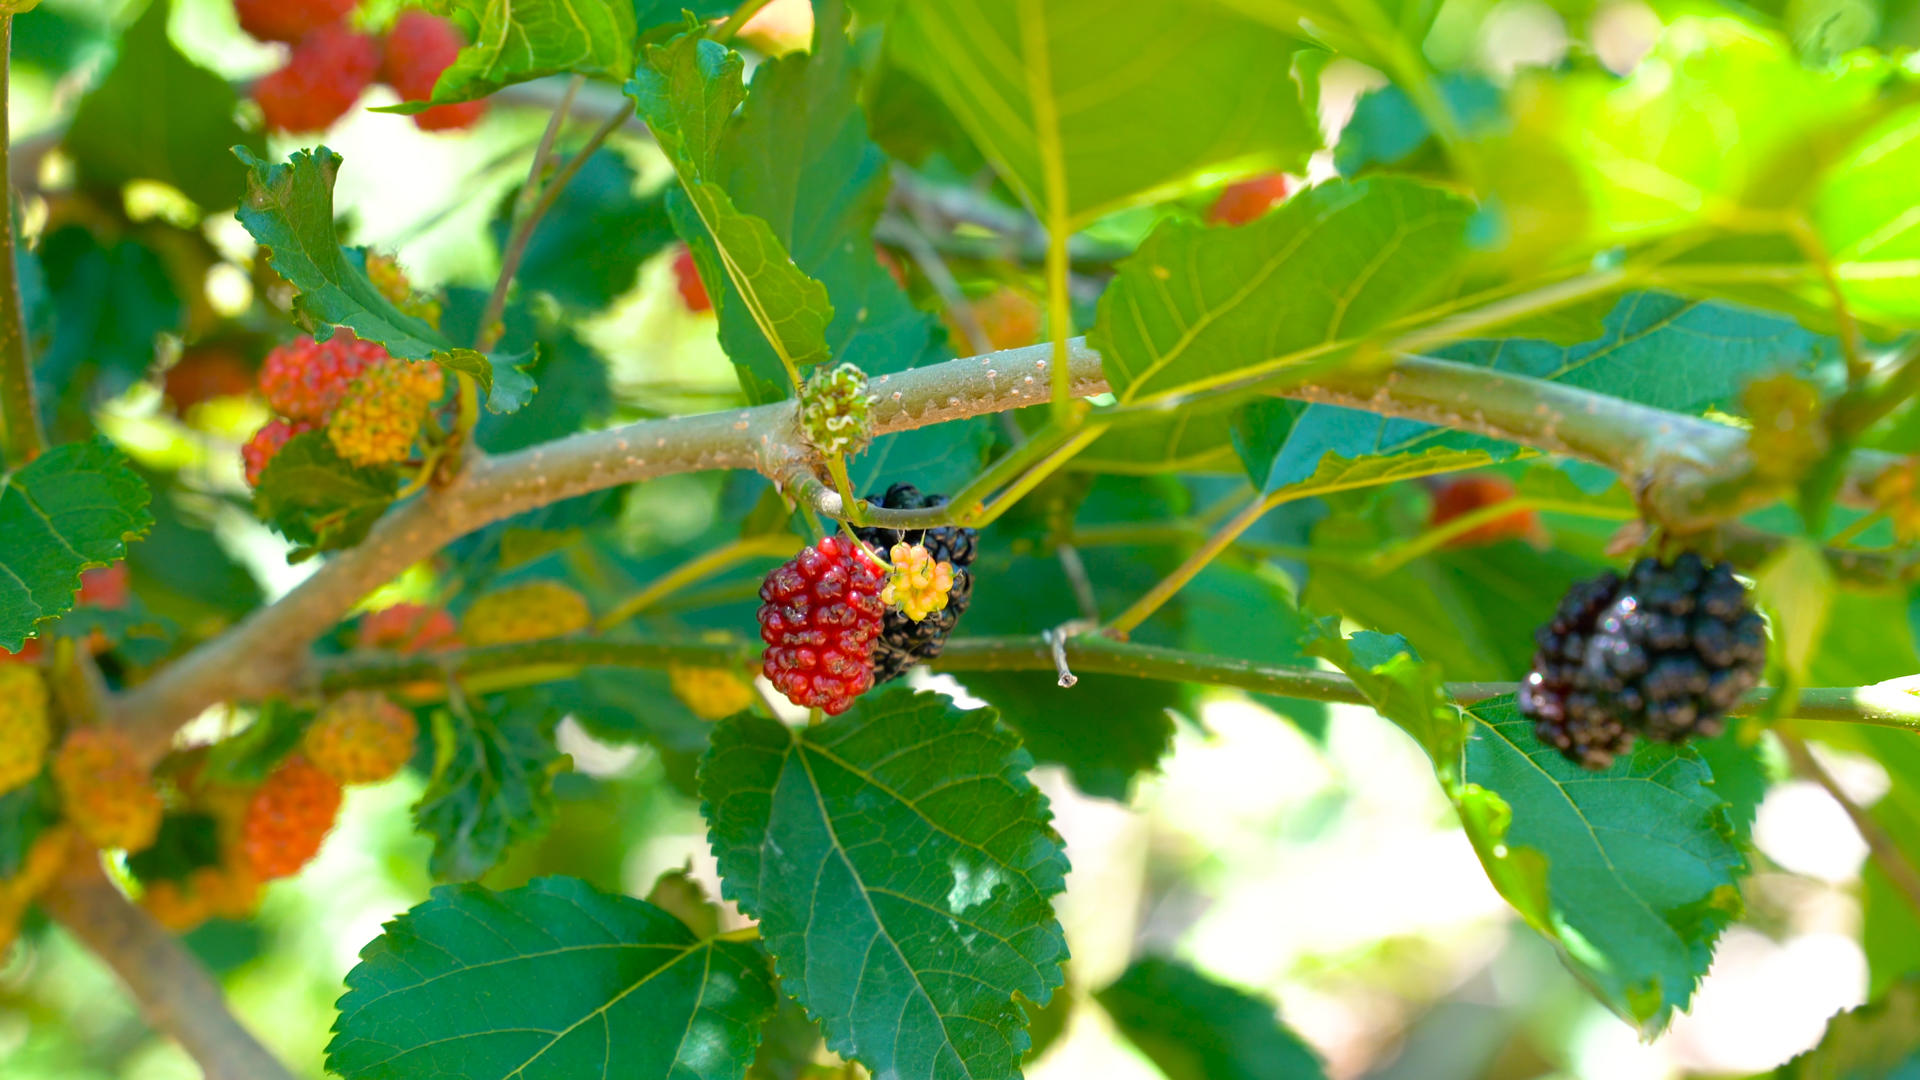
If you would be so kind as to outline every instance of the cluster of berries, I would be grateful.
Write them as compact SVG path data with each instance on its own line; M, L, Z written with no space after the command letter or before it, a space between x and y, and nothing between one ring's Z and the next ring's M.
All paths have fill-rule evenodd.
M1519 695L1519 710L1536 724L1536 736L1585 768L1601 770L1630 748L1638 734L1663 743L1719 733L1726 713L1759 681L1766 661L1767 627L1727 562L1708 567L1696 554L1686 553L1667 564L1650 557L1638 561L1625 577L1611 571L1569 589L1553 619L1537 632L1538 651Z
M854 536L831 535L771 572L762 584L759 617L764 644L763 673L790 701L837 716L874 685L901 676L913 663L939 655L970 598L975 531L954 527L907 531L873 527L854 529ZM875 502L890 509L915 509L943 505L942 496L923 496L911 485L897 484ZM883 564L872 551L886 550L893 564Z
M270 352L259 373L259 387L276 416L241 449L249 484L257 485L268 464L291 439L306 432L323 430L342 459L359 466L384 466L405 462L431 409L444 392L444 373L432 362L395 360L378 344L362 341L343 327L324 343L306 336Z
M465 42L461 32L452 22L421 10L410 9L401 13L382 37L358 31L347 22L358 0L234 0L241 27L260 41L284 43L292 47L287 64L260 79L253 92L270 130L300 133L323 131L346 114L376 81L388 84L406 101L428 101L440 76L454 61ZM487 110L485 100L435 106L413 115L414 123L425 132L471 128Z

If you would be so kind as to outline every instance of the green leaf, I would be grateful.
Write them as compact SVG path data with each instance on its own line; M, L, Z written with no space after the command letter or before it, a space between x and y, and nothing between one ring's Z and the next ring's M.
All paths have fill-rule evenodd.
M172 43L166 31L172 6L171 0L155 0L122 36L119 56L109 73L80 101L63 141L81 178L90 184L116 188L130 180L157 180L176 188L204 210L234 206L245 187L244 171L226 155L236 144L264 153L263 134L245 131L236 121L237 94L227 79L190 61Z
M1421 174L1447 175L1452 171L1444 161L1429 161L1433 132L1427 119L1402 87L1390 85L1368 92L1359 99L1335 150L1335 164L1340 174L1352 177L1371 169L1389 168ZM1435 88L1445 105L1469 134L1484 133L1504 121L1504 103L1500 87L1482 77L1455 73L1436 80Z
M1322 42L1332 49L1400 77L1410 69L1421 71L1420 49L1442 4L1434 0L1221 0L1222 5L1275 28Z
M1175 728L1174 711L1186 700L1179 684L1106 675L1082 675L1074 687L1063 690L1052 672L961 672L958 677L969 692L990 703L1038 762L1067 766L1075 786L1088 795L1126 803L1138 776L1156 771L1171 749Z
M25 864L34 843L44 831L57 825L61 819L59 794L49 774L44 772L31 782L0 795L0 881L16 877Z
M1072 688L1061 688L1052 672L958 672L968 691L990 703L1039 763L1065 765L1078 788L1097 797L1126 801L1136 777L1154 771L1171 748L1176 725L1173 711L1182 705L1186 691L1175 683L1087 673ZM1028 634L1081 617L1079 602L1055 551L1016 556L1012 544L984 544L973 567L977 587L959 633L982 636ZM1170 548L1099 546L1079 551L1099 611L1115 614L1177 567L1181 553ZM1157 480L1101 477L1080 519L1150 520L1168 513L1168 507L1148 494ZM1175 645L1184 626L1185 598L1180 595L1132 637L1145 643Z
M400 310L378 290L339 242L334 221L333 189L343 158L325 147L293 152L287 164L272 164L238 146L233 151L249 171L247 196L236 215L256 241L270 249L274 269L299 291L298 305L321 323L348 327L363 339L377 342L402 359L427 359L450 346L431 325Z
M1810 373L1838 359L1837 344L1783 317L1736 306L1643 292L1622 297L1607 316L1600 337L1568 347L1541 340L1508 338L1465 342L1436 351L1442 358L1598 391L1665 410L1694 414L1736 408L1741 389L1756 376L1782 370ZM1302 495L1512 459L1529 452L1500 440L1338 406L1258 401L1242 409L1236 419L1250 476L1268 492L1292 491Z
M1843 1012L1829 1021L1825 1036L1816 1048L1788 1062L1775 1076L1775 1080L1913 1080L1920 1075L1920 981L1910 979L1890 987L1886 994L1865 1006Z
M638 32L632 0L437 0L437 7L469 22L474 28L472 41L440 76L430 101L391 107L390 112L419 112L432 105L474 100L509 85L563 73L621 82L633 73Z
M1568 967L1610 1008L1651 1035L1664 1027L1675 1009L1684 1009L1711 958L1717 935L1742 910L1737 881L1747 870L1734 823L1706 765L1692 749L1648 742L1604 772L1588 772L1539 741L1508 695L1461 710L1446 701L1435 666L1418 661L1395 639L1363 635L1343 643L1330 622L1315 647L1355 680L1375 708L1428 747L1443 789L1453 802L1493 884L1534 928L1554 941Z
M1834 574L1817 542L1800 536L1782 545L1755 573L1755 602L1767 613L1774 658L1796 685L1804 685L1831 608L1836 587Z
M334 326L345 326L362 339L382 344L395 358L418 360L432 359L451 371L475 376L490 412L511 412L525 403L532 393L532 381L518 369L528 358L509 356L487 357L471 349L457 348L430 324L397 308L367 277L362 266L339 242L334 221L333 188L343 158L325 147L295 152L286 164L270 164L239 146L233 151L249 169L247 196L236 215L252 236L271 252L274 269L299 291L297 305L322 326L317 336L326 337Z
M336 550L358 544L393 501L400 483L392 469L357 467L346 462L335 451L324 430L295 435L268 463L253 494L257 515L296 544L310 551Z
M1044 1004L1059 985L1067 947L1049 900L1063 889L1067 864L1043 797L1026 777L1032 761L990 710L960 711L939 695L893 690L867 696L845 715L796 731L745 713L720 723L701 771L700 790L727 897L759 921L763 940L776 959L782 986L824 1024L829 1048L883 1076L1015 1077L1028 1040L1025 1015L1014 994Z
M1313 1052L1279 1020L1273 1003L1212 979L1177 961L1151 957L1135 961L1115 982L1094 995L1122 1033L1150 1058L1170 1080L1321 1080L1326 1075Z
M429 868L441 879L469 880L489 870L514 843L545 830L553 815L552 782L555 774L568 768L569 760L555 749L553 736L560 714L551 701L529 694L510 694L475 705L472 715L434 714L435 765L426 789L413 811L415 827L435 840Z
M888 24L888 57L928 86L952 112L1005 179L1051 228L1068 232L1130 203L1179 193L1207 176L1261 170L1300 171L1321 139L1312 107L1317 96L1287 73L1300 44L1295 38L1211 6L1168 0L1135 0L1120 19L1104 0L922 0L901 6Z
M0 478L0 649L17 652L38 623L73 609L82 570L109 565L125 556L128 541L140 539L152 525L149 488L118 450L102 438L50 449L21 469Z
M876 376L951 355L943 350L929 356L936 324L932 315L918 310L876 258L873 231L886 202L889 183L888 159L867 135L868 122L859 102L860 78L841 27L839 4L822 4L818 12L815 50L768 61L757 67L745 104L718 144L712 179L732 197L738 210L764 220L801 270L824 286L834 305L824 338L830 355ZM783 386L786 377L738 289L728 279L716 299L722 344L733 361L748 368L757 382Z
M1595 564L1559 549L1539 550L1522 541L1435 552L1384 574L1366 564L1329 559L1313 563L1304 592L1304 604L1313 611L1339 614L1361 625L1381 627L1403 634L1419 656L1439 665L1452 678L1514 681L1525 674L1535 648L1533 629L1550 619L1567 587L1598 572ZM1313 545L1324 552L1385 550L1387 536L1376 526L1344 513L1324 519L1313 531Z
M1603 773L1589 773L1537 740L1509 697L1471 707L1475 728L1466 752L1466 779L1503 799L1513 813L1504 840L1508 850L1528 849L1542 854L1551 908L1551 927L1566 963L1609 1006L1650 1034L1664 1027L1675 1009L1684 1009L1710 961L1717 936L1742 911L1737 882L1748 870L1725 805L1706 764L1692 749L1647 743Z
M485 354L473 349L453 348L435 357L445 369L474 377L488 412L498 415L514 413L531 402L537 388L533 379L525 369L534 361L531 353L517 355Z
M155 365L159 335L186 331L187 310L160 252L130 237L105 245L87 228L75 225L57 229L43 239L37 252L51 302L54 325L51 342L34 358L33 374L41 401L62 419L85 418L91 410L139 383Z
M1403 179L1383 177L1359 181L1332 181L1296 195L1276 211L1247 226L1210 228L1173 218L1154 230L1103 295L1090 341L1101 353L1107 378L1120 402L1137 402L1191 392L1323 358L1332 358L1432 295L1445 292L1466 254L1466 228L1471 206L1454 194Z
M750 367L750 397L779 396L758 390L758 385L789 388L800 369L824 361L832 354L824 334L835 313L825 287L798 266L766 220L738 209L716 172L718 151L730 117L744 96L741 57L716 42L685 34L662 46L652 46L626 89L680 176L680 189L669 194L668 205L678 232L689 241L720 318L726 320L731 299L736 296L780 364L775 372ZM721 293L713 286L725 279L733 291Z
M544 292L568 307L594 311L602 310L635 286L640 265L675 240L663 189L643 197L635 193L639 175L619 152L604 148L595 152L569 181L531 235L515 279L522 290ZM497 249L507 245L515 196L510 193L504 197L489 230Z
M672 916L644 901L600 892L578 879L551 876L503 893L469 885L445 886L386 926L348 975L326 1067L346 1080L412 1080L430 1075L482 1080L569 1080L589 1076L658 1080L740 1080L751 1060L775 1000L764 954L752 945L699 937Z

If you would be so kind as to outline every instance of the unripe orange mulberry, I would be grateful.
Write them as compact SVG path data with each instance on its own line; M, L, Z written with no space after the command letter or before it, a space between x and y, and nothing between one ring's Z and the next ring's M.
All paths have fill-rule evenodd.
M54 881L65 861L71 840L71 830L63 824L43 829L29 847L20 867L12 877L0 879L0 954L4 953L15 937L28 903Z
M196 868L181 880L159 880L145 884L139 903L164 926L178 933L193 929L210 918L242 919L250 916L258 905L260 882L247 868L216 865Z
M303 750L313 765L342 784L374 783L390 778L401 769L412 756L417 729L414 716L375 691L355 691L342 695L323 706L304 736Z
M576 591L557 581L541 580L509 586L481 596L470 606L461 623L462 638L471 646L482 646L526 643L569 635L586 629L592 618L586 599Z
M1457 518L1517 499L1518 493L1512 482L1498 475L1476 475L1453 478L1444 482L1435 490L1429 524L1438 527ZM1494 518L1451 539L1446 546L1455 548L1485 545L1509 539L1531 539L1539 535L1541 527L1537 513L1529 507L1522 506L1510 513Z
M84 729L71 732L60 746L51 768L67 817L88 841L101 848L122 849L132 852L143 850L153 842L161 822L163 806L146 770L140 766L131 743L121 732L98 729Z
M47 689L37 668L27 664L0 664L0 794L28 784L42 770L51 738Z
M697 716L707 720L718 720L734 715L750 707L755 697L752 687L739 674L725 668L688 666L675 664L669 667L670 686L674 695Z
M355 643L358 648L373 650L391 650L407 655L441 651L458 645L458 631L453 619L445 610L411 603L398 603L361 616L357 629Z
M340 784L297 753L282 763L257 789L248 805L240 831L240 848L245 864L260 882L291 876L312 859L335 822L343 798Z
M345 392L327 425L329 440L343 459L357 466L393 465L406 459L421 430L429 408L444 390L444 377L439 367L429 362L379 364L362 373Z

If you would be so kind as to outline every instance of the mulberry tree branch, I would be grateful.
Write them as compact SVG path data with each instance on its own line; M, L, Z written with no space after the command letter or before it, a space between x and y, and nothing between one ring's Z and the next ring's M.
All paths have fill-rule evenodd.
M22 298L16 263L17 238L12 214L13 188L7 186L5 206L0 206L0 458L17 467L30 461L45 445L36 404ZM9 133L7 118L9 62L0 68L0 179L9 175ZM0 14L0 61L9 61L13 14Z
M112 967L137 1001L144 1018L157 1030L174 1038L199 1064L208 1080L293 1080L293 1075L242 1026L229 1010L222 990L208 970L168 931L114 888L98 868L97 857L90 851L77 856L73 870L39 899L48 912Z
M308 647L366 595L427 553L502 518L580 494L672 474L718 469L753 469L779 481L809 472L810 457L797 435L791 403L647 421L574 436L509 455L477 461L460 476L389 513L359 547L333 555L307 582L110 703L112 720L130 733L148 760L158 760L179 726L218 702L284 693L304 669ZM1594 461L1627 476L1653 517L1672 528L1699 527L1777 494L1755 481L1742 430L1563 385L1441 360L1408 355L1384 370L1336 372L1283 393L1489 435ZM1051 347L1042 345L966 358L874 378L874 431L884 434L1037 404L1049 399ZM1098 354L1074 338L1067 352L1071 392L1083 398L1107 390ZM1862 503L1874 477L1896 460L1888 455L1859 451L1851 457L1842 495ZM1197 399L1168 407L1205 408L1210 402Z

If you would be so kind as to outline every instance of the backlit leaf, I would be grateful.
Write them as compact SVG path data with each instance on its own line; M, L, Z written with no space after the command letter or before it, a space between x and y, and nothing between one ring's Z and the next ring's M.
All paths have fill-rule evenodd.
M901 6L888 24L888 55L935 93L1043 222L1068 231L1134 201L1178 192L1207 174L1303 170L1306 155L1320 144L1312 107L1317 94L1288 74L1298 40L1214 6L1169 0L1136 0L1120 19L1104 0L918 0Z

